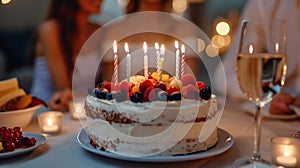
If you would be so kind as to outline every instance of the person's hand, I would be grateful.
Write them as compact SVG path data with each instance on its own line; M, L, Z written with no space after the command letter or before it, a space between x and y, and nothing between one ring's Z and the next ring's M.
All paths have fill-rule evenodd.
M55 92L49 103L49 107L53 110L59 110L63 111L67 109L69 102L72 98L72 90L70 88L66 88L68 89L65 89L61 91Z
M272 102L271 100L270 108L269 110L270 114L292 114L293 112L293 111L290 107L290 105L299 106L300 104L300 100L294 97L287 93L280 93L274 96Z

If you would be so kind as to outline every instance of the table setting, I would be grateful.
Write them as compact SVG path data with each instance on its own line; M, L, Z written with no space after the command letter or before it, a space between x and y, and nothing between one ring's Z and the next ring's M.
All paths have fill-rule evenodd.
M132 60L134 60L134 52L130 53L128 42L124 45L126 56L124 70L119 67L118 58L117 42L114 40L111 47L113 51L113 75L112 80L116 85L107 82L88 90L88 95L84 97L74 97L70 103L67 111L52 111L43 102L29 114L30 120L16 131L10 131L9 137L3 132L18 126L18 122L6 127L4 122L0 122L0 139L2 150L0 147L0 167L43 167L47 168L58 167L162 167L196 167L250 167L300 167L300 161L300 118L298 107L293 107L295 114L285 115L270 115L266 107L274 95L279 92L284 83L286 70L284 40L284 34L281 23L271 22L267 27L274 27L277 36L266 41L263 52L256 38L264 38L255 34L257 29L252 27L252 22L245 21L236 64L237 77L241 88L249 101L245 102L228 99L223 95L215 95L204 82L198 81L188 74L185 53L189 46L182 44L181 51L178 43L184 43L176 40L174 44L176 51L172 53L166 49L164 43L159 47L150 47L151 43L142 42L143 67L141 75L131 76ZM172 121L166 130L176 125L169 139L163 136L155 140L155 148L147 143L148 138L161 134L154 131L157 126L160 130L165 121ZM7 136L16 143L14 137L21 129L22 134L18 137L32 139L32 144L28 147L24 145L12 151L7 151ZM165 59L169 53L174 55L176 76L170 77L163 72ZM165 151L169 152L182 143L185 145L186 153L161 155ZM150 73L149 62L150 53L155 53L155 72ZM174 118L169 113L155 114L161 108L169 112L178 112ZM166 149L164 145L178 137L182 138ZM175 85L177 90L169 94L166 86ZM139 87L135 89L133 84L129 93L132 76ZM125 79L119 82L119 73L124 73ZM31 108L34 101L30 96L29 106L24 108ZM20 110L0 112L14 114ZM144 129L155 132L149 136ZM142 141L130 141L132 137ZM198 112L203 112L205 116L199 116ZM193 126L185 128L191 121ZM199 145L202 149L193 151ZM149 152L144 155L142 149ZM150 93L157 88L161 90ZM183 150L178 147L175 152ZM216 143L208 145L212 140ZM196 142L190 145L191 140ZM150 84L144 84L148 80ZM155 81L153 87L151 81ZM182 93L176 93L182 89ZM22 96L28 94L22 92ZM163 144L161 150L159 144ZM197 109L197 113L192 112Z

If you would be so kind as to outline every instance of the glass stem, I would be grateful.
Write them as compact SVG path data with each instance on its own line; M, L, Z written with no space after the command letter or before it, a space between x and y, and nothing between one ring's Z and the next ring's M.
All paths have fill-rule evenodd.
M254 161L261 161L260 146L261 130L261 109L264 105L260 103L258 104L256 104L255 122L254 135L254 145L253 154L251 159Z

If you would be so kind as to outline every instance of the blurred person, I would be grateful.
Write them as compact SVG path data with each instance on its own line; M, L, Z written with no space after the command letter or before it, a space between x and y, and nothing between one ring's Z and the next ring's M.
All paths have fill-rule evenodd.
M125 8L126 14L129 14L123 17L110 26L105 34L109 34L109 38L108 43L112 43L109 40L117 40L118 49L119 63L120 61L119 69L125 69L126 63L122 64L122 60L125 60L126 54L123 47L126 41L128 44L132 59L136 64L132 66L131 75L136 74L143 75L143 56L143 42L147 42L149 61L149 72L153 72L156 71L155 64L156 66L156 59L150 58L155 56L154 46L157 41L160 47L163 43L168 54L175 53L176 50L174 44L176 39L179 43L179 47L185 43L186 51L186 64L189 66L187 71L190 70L195 74L196 78L207 76L204 71L199 70L199 58L195 55L198 55L186 44L197 46L195 38L199 35L198 28L193 27L185 21L179 22L181 21L180 17L173 17L167 13L171 13L172 7L172 0L130 0ZM113 61L112 52L108 52L103 58L103 80L111 81L113 73ZM164 64L164 73L168 73L175 77L175 57L166 56ZM122 76L125 77L123 70L119 74L123 80Z
M280 20L284 20L286 24L286 29L287 39L286 46L287 68L287 72L285 84L281 92L274 96L272 103L271 101L269 112L273 114L291 114L292 110L291 105L297 106L299 107L300 103L299 99L300 87L299 88L300 80L300 57L300 49L299 45L300 43L300 39L297 35L300 29L300 25L299 0L252 0L247 2L247 3L242 14L241 20L274 19ZM231 48L227 52L222 59L225 71L227 83L227 97L231 99L239 100L243 101L247 97L243 95L238 84L235 69L236 60L238 53L238 43L239 35L235 35L233 44ZM221 68L217 68L216 71L217 76L221 74ZM222 81L216 81L216 83L220 83ZM238 33L241 31L239 26ZM221 93L225 91L219 90Z
M47 15L46 17L39 27L33 48L33 54L35 55L34 66L34 75L33 84L31 90L31 94L38 96L43 100L49 103L50 108L57 110L67 107L69 102L72 97L72 77L74 65L82 46L92 33L101 26L89 22L89 16L93 14L99 14L103 0L51 0Z

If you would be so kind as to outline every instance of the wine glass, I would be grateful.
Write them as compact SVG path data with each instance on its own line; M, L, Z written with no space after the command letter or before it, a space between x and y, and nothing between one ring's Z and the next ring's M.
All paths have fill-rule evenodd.
M260 149L261 127L261 108L271 101L273 96L280 91L285 82L285 77L287 68L286 63L285 47L286 41L285 25L284 21L278 20L256 20L258 21L245 20L242 23L238 54L236 65L236 72L239 85L242 91L247 98L256 105L254 139L254 147L252 157L248 158L240 158L233 163L234 167L251 166L255 167L255 164L269 164L268 162L261 158Z

